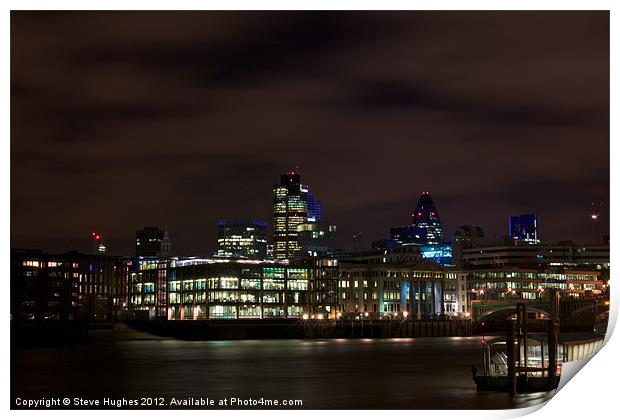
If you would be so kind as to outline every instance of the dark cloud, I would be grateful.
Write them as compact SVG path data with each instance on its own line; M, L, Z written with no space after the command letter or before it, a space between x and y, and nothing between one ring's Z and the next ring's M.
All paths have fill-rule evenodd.
M95 49L84 47L70 57L74 64L88 68L118 63L150 72L157 72L164 78L190 77L193 83L219 86L231 84L242 86L255 83L266 77L294 77L295 73L313 68L323 57L354 42L360 42L367 36L376 33L372 15L361 15L349 14L340 16L329 13L238 13L236 20L244 23L230 36L219 36L191 39L181 43L162 40L144 45L130 45L121 46L117 44ZM219 13L203 13L205 26L218 18ZM182 25L182 19L171 17Z
M597 119L605 120L605 116L601 114L601 109L580 108L566 109L560 105L556 108L545 107L532 104L518 104L506 103L499 97L494 101L484 98L452 96L448 93L420 83L405 83L398 81L369 81L363 84L351 88L351 97L343 103L332 104L338 108L349 107L356 111L364 110L370 113L389 112L396 110L406 110L428 112L440 112L449 114L450 118L470 122L482 122L486 124L525 126L523 125L578 125Z
M130 253L135 229L143 225L168 225L179 253L208 255L214 248L217 219L249 217L270 221L272 187L281 173L299 165L303 180L323 200L329 220L337 224L342 246L350 246L352 233L362 231L368 241L388 235L390 226L407 223L420 191L431 190L448 233L461 224L478 223L491 234L503 234L510 214L538 211L544 239L589 241L593 237L587 216L591 201L603 201L603 215L609 214L609 14L605 12L12 12L11 23L11 245L63 250L69 246L89 250L88 235L93 229L105 232L115 253ZM604 232L608 230L608 217L603 216Z

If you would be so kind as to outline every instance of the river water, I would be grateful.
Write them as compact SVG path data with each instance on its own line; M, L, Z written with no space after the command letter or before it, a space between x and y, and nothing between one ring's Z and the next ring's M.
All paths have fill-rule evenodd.
M511 399L506 393L476 392L470 370L475 363L480 371L481 350L480 337L448 337L437 338L222 341L184 341L168 339L144 340L96 340L83 344L63 347L13 348L11 352L11 395L13 404L16 398L68 397L95 398L161 398L167 403L170 398L248 399L302 399L304 409L497 409L525 407L543 402L547 395L538 394ZM255 406L251 408L274 408Z

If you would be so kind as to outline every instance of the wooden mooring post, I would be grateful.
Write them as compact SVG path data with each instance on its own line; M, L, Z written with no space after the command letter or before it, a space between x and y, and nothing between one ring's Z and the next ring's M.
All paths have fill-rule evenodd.
M510 396L516 396L516 381L515 358L515 348L514 344L515 338L515 326L513 321L509 319L508 324L506 342L507 357L508 367L507 365L508 383L508 389Z

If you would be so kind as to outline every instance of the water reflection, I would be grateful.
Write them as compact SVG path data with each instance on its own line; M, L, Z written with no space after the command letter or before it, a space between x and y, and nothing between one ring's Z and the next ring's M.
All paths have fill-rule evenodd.
M340 408L357 409L492 409L521 407L538 404L545 400L546 394L522 396L514 400L501 393L477 393L471 377L470 366L480 361L481 355L479 338L422 338L303 340L273 340L190 342L174 340L137 340L100 342L62 348L42 348L12 350L12 395L33 398L52 395L66 396L130 398L143 396L228 398L232 396L243 398L304 399L303 408L314 409Z

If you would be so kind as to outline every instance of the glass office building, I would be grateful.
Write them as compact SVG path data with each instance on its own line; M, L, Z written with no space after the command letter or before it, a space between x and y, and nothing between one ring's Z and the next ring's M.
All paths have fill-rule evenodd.
M266 258L266 250L267 246L266 235L266 230L267 226L266 222L254 220L249 221L245 220L223 220L218 222L218 247L215 256L224 257L258 259L262 259Z
M293 172L281 175L280 183L275 185L273 191L273 212L274 216L273 223L274 251L274 257L277 259L287 259L302 256L303 252L298 240L298 235L297 226L307 222L308 215L307 196L308 188L300 184L300 175Z
M536 214L522 214L524 215L512 216L509 219L509 226L510 236L515 239L531 243L540 243L540 238L538 232L538 223Z
M337 291L331 289L337 286L337 264L335 260L318 259L306 260L291 264L285 261L230 260L195 258L183 259L172 258L164 260L137 261L130 275L130 301L132 317L145 319L162 318L173 320L299 318L308 313L323 313L334 316ZM164 283L159 281L163 273Z

